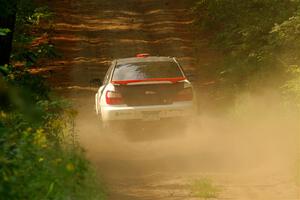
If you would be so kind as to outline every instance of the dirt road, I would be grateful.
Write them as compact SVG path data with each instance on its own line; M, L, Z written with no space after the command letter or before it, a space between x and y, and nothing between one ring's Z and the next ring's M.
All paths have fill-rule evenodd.
M112 58L131 57L138 53L149 53L153 55L169 55L178 57L187 71L192 71L204 65L214 59L213 53L206 49L195 49L195 35L191 29L192 17L189 11L189 3L184 0L173 1L169 0L87 0L83 1L75 0L53 0L50 4L56 13L54 42L63 57L49 64L48 68L52 73L49 79L53 86L61 93L74 101L75 106L78 111L77 126L80 142L87 151L88 156L109 188L109 200L151 200L156 199L169 200L188 200L197 199L191 192L190 184L195 180L209 177L221 190L218 199L260 200L289 200L300 199L298 190L294 183L293 176L287 168L293 166L288 155L292 155L289 145L293 142L293 138L287 138L283 144L280 135L268 146L261 142L261 136L265 139L273 138L270 133L281 133L282 126L273 126L258 137L255 128L245 124L233 128L231 122L202 116L184 132L179 132L171 128L161 131L153 130L132 134L120 133L104 133L99 126L99 122L93 110L95 87L92 87L92 80L103 76ZM242 134L236 134L242 130L248 130Z

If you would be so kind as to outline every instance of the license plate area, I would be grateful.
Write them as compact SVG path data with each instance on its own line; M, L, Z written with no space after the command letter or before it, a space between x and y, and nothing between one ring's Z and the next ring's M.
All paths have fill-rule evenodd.
M160 120L160 112L158 111L146 111L142 112L142 120L145 121L156 121Z

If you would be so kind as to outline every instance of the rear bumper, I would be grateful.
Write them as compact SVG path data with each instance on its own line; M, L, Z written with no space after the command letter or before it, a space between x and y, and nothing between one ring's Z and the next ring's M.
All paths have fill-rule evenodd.
M178 118L186 117L194 115L196 110L193 102L187 102L180 102L174 103L170 105L166 105L144 106L137 106L133 107L125 106L119 105L121 106L107 106L101 108L102 120L105 121L118 121L133 120L152 121L156 121L161 119Z

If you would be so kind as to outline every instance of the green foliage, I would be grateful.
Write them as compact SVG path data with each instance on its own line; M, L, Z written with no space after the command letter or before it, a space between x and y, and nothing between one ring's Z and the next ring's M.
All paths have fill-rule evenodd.
M4 76L4 80L8 83L12 85L21 89L22 89L21 93L32 94L31 97L32 95L33 100L37 100L44 99L48 98L48 94L50 90L48 86L47 86L43 77L30 74L28 70L27 69L17 68L11 65L8 65L0 67L0 73L2 69L2 73ZM22 97L21 97L21 99L26 99Z
M286 84L294 87L297 81L289 81L294 78L290 70L291 66L299 66L300 34L300 0L267 0L263 1L255 0L198 0L193 10L196 16L196 20L195 25L198 31L205 32L211 35L211 46L223 54L223 61L217 68L216 76L218 80L221 96L230 96L231 101L240 90L258 90L261 88L272 87L279 88Z
M41 58L55 56L54 47L51 43L47 32L41 31L41 25L48 24L52 14L44 7L38 8L29 0L20 0L16 1L0 0L0 15L9 15L16 11L13 5L18 3L16 29L14 35L14 49L12 57L14 62L25 63L20 66L9 65L0 66L0 197L4 199L16 200L21 199L55 199L59 200L70 199L105 199L102 185L96 181L95 176L78 143L74 129L74 118L76 113L68 102L56 98L51 95L49 88L41 76L31 74L28 67L37 64ZM0 29L0 36L9 33L8 29ZM7 6L3 11L3 5Z
M270 0L264 1L250 0L246 1L242 0L202 0L197 3L195 10L198 18L197 23L201 29L214 34L214 43L218 48L234 57L242 58L249 62L259 62L263 59L264 47L269 45L269 34L275 24L279 24L292 17L297 8L299 1L281 0Z
M6 28L0 28L0 36L5 36L12 31L9 30L11 29Z
M37 64L40 59L45 58L49 59L57 57L58 55L53 44L51 43L50 36L47 32L48 31L50 32L52 20L53 13L46 6L38 7L29 0L23 0L19 2L17 17L15 34L13 46L14 46L14 50L12 56L12 60L24 63L25 67L31 67ZM41 24L44 27L42 32L40 28Z
M48 7L39 7L37 8L36 8L32 14L33 15L28 16L28 22L29 22L35 25L39 25L41 21L41 20L50 19L52 18L53 14L53 13L49 11Z
M289 70L287 71L291 74L290 75L291 78L285 82L285 84L281 87L282 93L284 97L285 102L284 102L287 107L294 107L297 109L295 110L300 110L300 67L297 65L293 65L295 66L289 66Z
M299 57L300 43L300 8L294 15L287 20L280 24L275 24L270 33L271 37L270 41L276 51L276 56L279 56L279 58L283 65L293 65L300 64L300 55Z
M210 179L205 178L203 179L201 179L194 182L191 187L192 192L195 196L200 198L207 199L217 198L220 191L220 189L214 185L213 184Z
M49 96L49 91L45 85L44 80L37 76L10 66L0 67L1 72L0 81L0 133L0 196L9 199L100 199L104 199L105 195L103 191L99 190L100 187L93 177L89 164L86 160L74 134L73 119L76 114L67 102L61 100L57 100Z

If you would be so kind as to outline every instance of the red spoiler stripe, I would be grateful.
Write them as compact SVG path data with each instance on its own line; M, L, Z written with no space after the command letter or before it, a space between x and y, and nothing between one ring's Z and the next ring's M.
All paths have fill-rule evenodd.
M168 81L173 83L177 83L175 82L186 80L186 78L184 77L176 77L174 78L153 78L138 80L120 80L112 81L110 82L114 84L118 84L125 85L131 83L147 82L158 81Z

